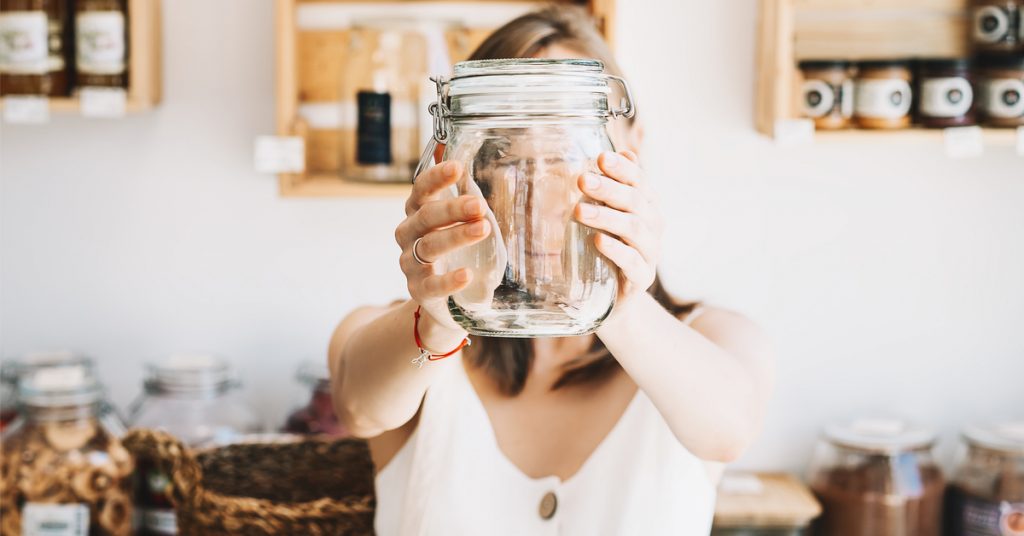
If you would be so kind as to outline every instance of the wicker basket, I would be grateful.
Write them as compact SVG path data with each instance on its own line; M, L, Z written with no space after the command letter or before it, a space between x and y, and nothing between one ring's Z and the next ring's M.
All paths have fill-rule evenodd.
M169 497L175 506L180 533L191 535L365 535L373 534L374 490L373 467L365 441L351 439L331 440L311 439L287 442L249 442L201 451L191 451L168 433L144 429L130 431L123 443L134 455L151 459L171 477Z

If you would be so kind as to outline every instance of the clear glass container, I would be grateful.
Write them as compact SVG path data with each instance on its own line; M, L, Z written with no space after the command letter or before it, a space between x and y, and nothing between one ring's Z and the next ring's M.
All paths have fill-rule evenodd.
M304 435L317 435L321 434L339 438L348 436L348 432L340 423L334 411L331 389L330 374L326 363L319 361L308 361L300 365L296 377L301 387L302 399L299 407L292 412L288 417L281 432Z
M574 206L585 200L577 182L585 172L600 173L596 161L601 152L614 150L606 128L608 119L633 116L634 108L626 83L620 78L606 74L600 60L505 59L462 62L456 65L452 79L436 78L438 103L430 105L435 118L434 142L445 144L443 160L460 161L466 171L449 194L482 196L487 205L491 236L440 261L447 271L467 267L474 273L468 288L448 298L452 317L473 335L511 337L568 336L593 332L610 313L617 293L618 269L598 252L594 243L597 231L574 221ZM609 106L615 82L621 86L623 97L619 108ZM421 169L432 163L433 142L422 155Z
M130 416L131 427L159 429L169 432L190 447L198 448L229 444L248 434L261 432L259 418L238 397L239 383L234 379L230 365L224 360L208 356L179 355L149 367L142 397L135 404ZM151 460L139 459L135 486L139 531L141 535L177 534L176 518L171 504L165 493L169 477L157 469Z
M946 520L947 534L954 535L987 536L1024 535L1024 421L1019 421L970 428L965 430L963 443L946 499Z
M940 536L944 479L932 453L935 437L934 432L898 421L878 420L863 420L847 425L829 427L815 454L810 473L809 483L824 511L813 525L813 534L826 536Z
M53 351L27 353L15 359L4 361L0 367L0 431L17 417L20 408L17 402L17 385L20 377L26 377L32 372L40 369L61 366L79 366L90 375L96 377L94 361L89 357L68 351Z
M115 422L101 416L102 391L93 374L81 366L58 366L34 370L21 377L17 394L23 413L4 434L0 447L0 529L3 534L79 534L125 536L131 534L132 522L131 476L133 469L132 458L118 439L124 432Z

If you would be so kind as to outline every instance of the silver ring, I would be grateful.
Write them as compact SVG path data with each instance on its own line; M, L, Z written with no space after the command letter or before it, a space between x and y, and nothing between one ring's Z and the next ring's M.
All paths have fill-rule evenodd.
M418 254L417 251L419 243L423 240L424 237L418 237L414 242L412 246L412 255L415 261L421 265L425 266L429 266L434 263L424 261Z

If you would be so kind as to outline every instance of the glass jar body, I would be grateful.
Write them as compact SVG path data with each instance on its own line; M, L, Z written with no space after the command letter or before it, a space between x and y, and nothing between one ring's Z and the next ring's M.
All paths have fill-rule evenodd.
M613 150L603 118L565 118L561 119L454 121L443 159L462 162L465 171L450 194L480 196L486 203L490 234L485 240L447 256L448 271L467 267L473 272L469 287L449 297L449 310L456 321L474 335L511 337L567 336L591 333L611 312L617 292L618 270L595 249L597 231L574 220L576 204L587 200L578 186L583 173L600 173L596 161L601 152Z
M1024 531L1024 444L1015 452L999 450L968 442L961 449L955 471L946 498L946 525L949 534L970 534L999 536Z

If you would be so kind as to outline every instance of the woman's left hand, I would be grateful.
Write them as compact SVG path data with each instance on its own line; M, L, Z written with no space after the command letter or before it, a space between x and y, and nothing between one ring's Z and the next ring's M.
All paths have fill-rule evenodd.
M597 249L620 268L619 306L638 293L644 293L654 282L657 264L660 258L663 223L661 214L648 187L644 171L639 165L637 155L629 150L617 153L607 152L600 155L597 163L604 175L588 173L579 177L579 186L584 195L604 205L583 201L576 206L575 218L581 223L601 231L595 239Z

